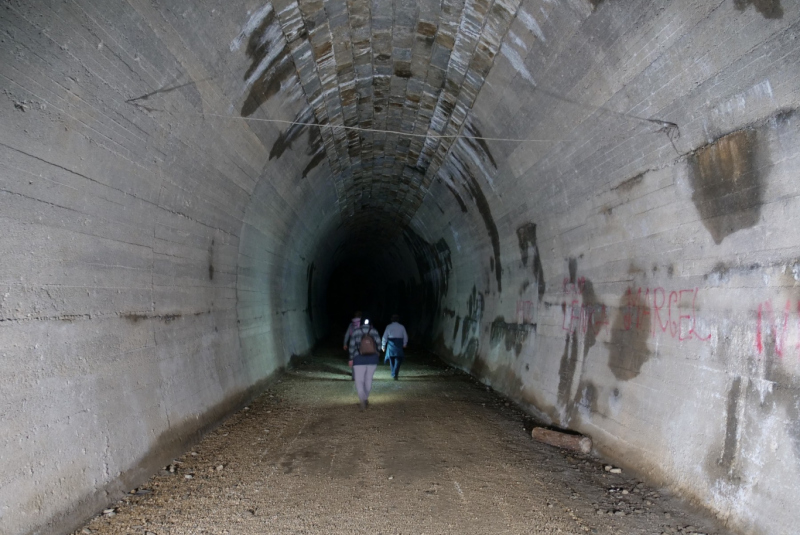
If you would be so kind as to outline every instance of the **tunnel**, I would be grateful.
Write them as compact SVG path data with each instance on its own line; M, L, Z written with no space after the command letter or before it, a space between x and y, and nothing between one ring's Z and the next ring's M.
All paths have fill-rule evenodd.
M226 0L3 0L0 4L0 485L0 533L68 533L145 481L274 385L295 363L309 361L320 347L337 346L355 309L381 329L399 313L417 353L464 373L548 428L592 437L593 455L679 495L738 534L795 534L800 493L800 213L798 163L800 140L800 4L789 0Z

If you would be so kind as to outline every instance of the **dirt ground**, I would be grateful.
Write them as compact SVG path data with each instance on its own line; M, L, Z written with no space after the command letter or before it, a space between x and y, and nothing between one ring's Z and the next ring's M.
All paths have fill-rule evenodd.
M709 519L693 511L663 490L650 488L627 474L609 473L601 459L561 451L530 439L531 418L468 376L421 355L409 355L398 380L392 382L387 365L378 367L368 410L361 412L342 352L324 348L283 375L272 387L148 482L76 532L98 534L265 534L306 533L432 534L445 533L508 534L595 533L604 534L729 533Z

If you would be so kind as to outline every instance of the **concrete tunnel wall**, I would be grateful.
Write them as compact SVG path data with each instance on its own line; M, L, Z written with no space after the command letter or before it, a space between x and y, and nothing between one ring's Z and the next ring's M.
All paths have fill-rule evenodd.
M0 6L0 253L0 372L0 532L5 533L64 532L142 480L188 443L252 396L293 355L306 354L327 328L324 310L325 282L341 257L370 235L404 227L391 243L374 242L393 277L413 288L421 315L417 333L442 355L554 424L590 434L601 454L684 493L745 533L791 533L796 519L800 401L798 386L800 334L798 212L798 5L784 1L564 2L400 4L394 6L395 28L437 26L436 46L450 46L441 107L456 110L437 131L539 141L467 141L409 148L432 166L397 198L401 219L378 224L395 213L384 198L341 170L345 138L321 129L244 120L240 117L337 122L335 102L308 98L316 84L346 71L323 61L309 67L297 39L286 45L291 54L270 57L276 41L295 38L288 14L277 26L263 25L264 1L206 3L69 1L5 2ZM387 47L398 55L390 83L418 77L418 48ZM373 46L386 48L384 4L372 5ZM354 36L361 27L363 2L347 3ZM476 12L488 18L478 37L470 34ZM312 20L311 3L301 2L305 24ZM281 15L298 4L275 3ZM384 58L373 56L377 81ZM378 218L360 220L363 205ZM451 73L465 72L455 90ZM341 17L334 1L325 8Z

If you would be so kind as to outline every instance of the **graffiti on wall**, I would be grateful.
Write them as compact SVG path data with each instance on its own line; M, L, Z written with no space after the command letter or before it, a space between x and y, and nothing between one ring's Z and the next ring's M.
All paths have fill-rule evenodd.
M638 287L632 286L627 289L621 300L620 309L622 316L621 329L627 331L640 331L647 330L652 337L665 334L679 341L697 340L707 342L711 340L711 334L703 332L698 326L696 304L699 288L667 290L662 287ZM584 291L585 279L580 277L574 283L565 277L562 288L565 297L562 303L562 330L573 333L578 332L583 333L592 332L596 335L609 328L609 312L605 304L597 303L584 303L581 297Z
M565 278L562 285L562 289L566 297L562 304L562 329L570 333L580 332L582 334L592 333L596 336L609 325L606 305L601 303L587 302L583 297L587 282L585 278L581 277L572 282L570 278Z
M800 355L800 301L794 302L787 298L782 311L779 306L773 306L771 299L758 304L755 325L755 349L759 359L766 353L772 353L781 359L793 350ZM790 339L794 339L795 343L790 343ZM793 334L793 329L797 329Z

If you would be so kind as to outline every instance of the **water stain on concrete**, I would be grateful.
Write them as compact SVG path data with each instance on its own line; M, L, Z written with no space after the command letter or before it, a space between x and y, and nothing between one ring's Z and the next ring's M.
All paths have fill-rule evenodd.
M599 330L598 326L602 327L607 322L606 313L606 306L598 301L592 282L586 278L583 283L582 292L582 303L587 319L586 331L584 335L583 353L584 359L588 354L589 350L596 344L596 337Z
M581 382L575 396L574 403L574 407L581 407L592 414L596 414L599 412L598 405L599 392L597 386L591 381L586 380Z
M730 268L726 264L722 262L718 262L708 274L704 275L704 280L710 280L711 283L716 285L726 283L730 280Z
M466 204L460 194L449 184L445 184L448 189L454 197L459 205L460 208L463 213L467 213L468 211Z
M280 133L270 150L269 159L280 158L287 149L291 149L294 142L301 137L304 132L308 129L308 139L307 154L311 155L315 154L321 149L322 145L321 134L318 126L308 127L307 124L315 121L313 114L310 108L306 108L296 115L295 120L297 124L293 124Z
M199 112L203 112L202 97L197 87L196 83L182 84L178 89L178 90L185 99Z
M214 276L215 269L213 263L213 250L215 242L214 239L212 239L208 254L208 268L209 280L213 280Z
M464 138L473 151L483 159L484 155L493 168L497 169L497 163L490 150L488 145L483 137L482 133L473 120L469 120L466 125L467 132L471 137Z
M755 226L759 222L764 185L757 161L763 158L763 149L756 131L752 129L744 129L729 134L695 151L689 160L691 168L690 180L693 191L692 199L706 227L717 244L721 243L724 238L737 231Z
M250 78L270 53L272 47L281 46L281 50L271 61L260 77L253 83L241 109L241 115L247 117L251 115L265 102L279 92L283 83L296 73L294 63L290 56L288 48L283 40L273 42L266 38L272 24L279 24L274 11L271 11L249 38L246 53L252 62L244 76L244 80ZM300 30L305 34L305 29Z
M488 201L476 179L470 175L465 177L467 187L473 197L479 212L483 220L492 245L495 261L495 276L497 284L498 293L502 293L502 267L501 262L499 233L495 222L492 216L490 206Z
M578 358L578 345L577 334L571 333L566 335L564 350L560 363L559 370L559 381L557 393L558 403L562 406L568 407L570 400L570 394L573 381L577 366Z
M609 358L608 365L615 377L619 380L627 381L638 376L643 365L649 360L651 353L648 344L651 327L651 318L649 314L640 314L638 313L649 305L634 288L629 288L621 299L619 309L611 327L612 331L610 342L606 343L609 350Z
M476 338L471 338L467 346L462 355L462 358L469 362L473 362L477 360L478 353L479 349L479 340Z
M742 391L741 384L742 380L741 377L736 377L733 382L728 394L726 413L726 433L722 453L718 464L727 471L731 470L738 448L738 430L739 426L738 417L738 406Z
M751 5L761 14L768 19L781 19L784 13L781 4L780 0L734 0L734 7L740 11L744 11Z
M408 79L412 77L411 62L409 61L394 61L394 75L400 78Z
M628 192L633 189L642 182L645 174L644 172L636 175L630 178L625 180L616 186L611 189L611 191Z
M309 128L308 137L308 142L306 152L307 156L312 156L312 158L306 167L302 170L302 177L306 178L311 171L315 168L326 158L326 154L323 143L319 126L314 126Z
M506 323L504 316L499 316L491 323L490 334L490 343L493 348L503 343L507 352L513 349L515 354L519 356L531 330L535 330L535 324L528 324Z
M800 378L787 369L779 351L779 345L777 329L772 328L764 338L764 352L762 357L765 365L764 374L764 379L772 383L772 390L768 395L763 397L762 410L772 412L780 408L785 412L786 431L792 442L793 449L796 459L800 459ZM759 363L754 361L751 364L751 370L759 368ZM753 399L761 395L761 391L753 392ZM750 388L755 388L752 381L750 381Z
M316 167L323 161L325 160L326 156L325 151L321 151L316 153L311 160L307 166L303 169L302 174L302 178L306 178L311 171Z
M403 237L415 260L418 271L425 279L427 283L420 285L421 303L415 313L421 324L428 325L423 337L431 343L434 338L433 331L436 317L440 314L442 300L447 294L450 273L452 269L451 251L444 237L432 245L409 227L403 228Z
M568 258L568 268L569 282L574 285L577 281L577 258Z
M309 321L313 321L313 301L312 297L313 283L313 279L315 268L313 261L309 266L307 274L307 312L309 319Z
M474 331L479 333L480 329L480 325L484 308L484 296L482 292L478 292L474 284L471 294L468 299L467 306L468 311L466 316L462 319L462 329L461 346L464 347L470 334ZM478 337L472 336L472 340Z
M460 328L461 318L460 316L456 316L455 323L454 322L453 341L455 341L456 340L459 329Z
M536 224L528 222L516 229L523 266L527 266L530 256L529 249L532 250L532 257L531 268L537 284L537 291L539 300L541 301L546 290L543 269L538 247L536 235Z

